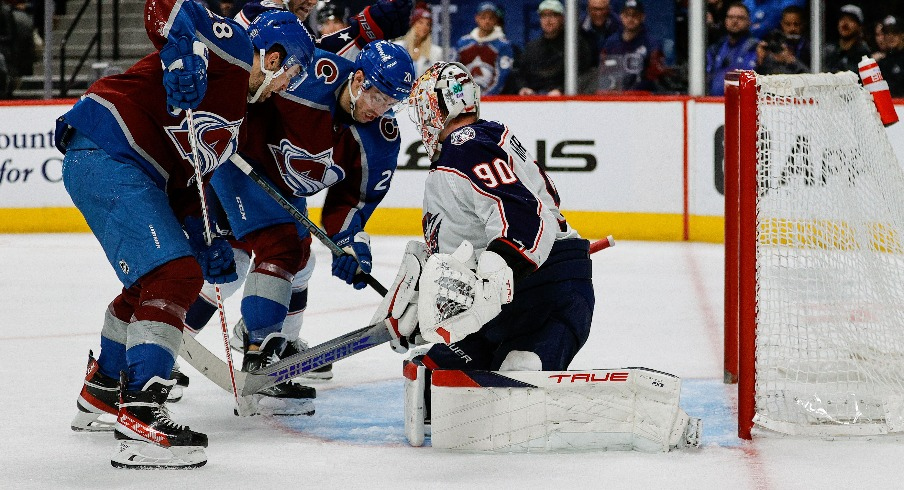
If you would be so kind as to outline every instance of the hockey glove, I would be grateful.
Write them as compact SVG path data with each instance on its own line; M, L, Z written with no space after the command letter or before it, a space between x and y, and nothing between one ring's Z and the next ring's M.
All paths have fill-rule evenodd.
M332 240L341 248L348 253L333 257L332 268L332 274L349 284L353 285L355 289L363 289L367 285L360 277L356 277L357 273L369 274L372 268L372 258L369 235L365 232L349 229L333 236Z
M426 246L422 241L409 241L395 280L369 323L374 324L385 319L389 320L387 327L392 337L389 344L395 352L403 354L407 352L409 345L424 343L422 337L416 333L417 325L417 299L418 295L417 286L427 255Z
M195 257L201 268L204 280L212 284L223 284L232 282L238 279L233 251L228 241L220 237L213 238L210 247L205 242L203 223L199 217L189 216L185 219L184 229Z
M177 114L180 109L186 110L198 107L205 95L207 86L208 51L206 46L200 42L186 36L169 40L165 46L159 51L163 67L163 80L168 107L173 114Z
M366 38L367 43L378 39L373 30L368 24L368 17L370 17L382 33L381 39L394 39L405 35L410 28L409 24L412 6L412 0L379 0L351 19L351 24L356 24L361 31L361 36Z
M502 257L495 253L486 251L481 254L476 273L470 268L473 263L473 246L465 240L453 254L434 254L427 261L419 283L418 316L421 331L425 341L451 343L456 342L479 330L500 313L502 305L512 301L514 285L511 269Z

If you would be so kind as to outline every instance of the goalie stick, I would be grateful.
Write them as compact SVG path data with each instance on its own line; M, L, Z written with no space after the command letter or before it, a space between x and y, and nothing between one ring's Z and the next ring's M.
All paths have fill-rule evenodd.
M291 356L285 358L263 369L251 372L230 371L230 367L222 360L211 352L190 335L184 335L180 354L197 370L226 391L232 391L231 381L234 377L237 393L241 399L267 388L328 364L332 363L389 341L392 337L385 320L338 337ZM611 235L606 238L592 243L590 247L591 254L615 245Z
M336 256L350 255L347 251L339 247L326 233L290 202L269 182L257 173L247 161L237 153L230 156L230 161L240 170L254 181L284 209L297 220L303 224L310 232ZM362 280L383 296L387 295L387 290L374 276L361 272L355 276L355 280Z

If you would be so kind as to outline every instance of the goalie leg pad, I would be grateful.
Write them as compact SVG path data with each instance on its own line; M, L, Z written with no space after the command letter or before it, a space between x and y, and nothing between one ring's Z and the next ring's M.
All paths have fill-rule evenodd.
M429 383L430 370L417 360L406 360L403 364L403 370L405 390L404 420L406 437L410 445L416 447L422 446L429 430L427 409L426 400L427 402L426 390Z
M687 416L679 406L680 379L672 375L642 368L614 370L564 371L511 371L507 372L439 370L432 373L431 402L432 446L436 448L500 452L535 452L573 450L633 450L647 452L663 452L678 448L699 446L702 425L698 419Z

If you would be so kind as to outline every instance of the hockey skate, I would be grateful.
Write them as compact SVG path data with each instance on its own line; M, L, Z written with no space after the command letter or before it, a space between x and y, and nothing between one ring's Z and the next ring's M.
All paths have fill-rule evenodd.
M99 366L93 355L93 351L89 351L89 357L84 384L77 401L78 411L71 424L72 431L112 431L116 420L119 397L119 380L99 373Z
M209 444L206 434L193 431L188 427L177 424L171 420L165 405L170 389L176 384L176 380L166 380L155 376L139 391L128 391L123 388L121 392L118 415L115 427L115 437L119 445L118 452L111 460L112 466L119 468L142 469L189 469L203 466L207 461L204 449ZM121 386L127 386L124 372L121 377Z
M233 328L233 334L230 339L230 345L235 351L243 352L245 340L246 332L244 321L240 319ZM333 379L332 364L328 364L307 372L297 377L309 380L316 380L327 381ZM287 340L284 350L280 358L285 358L303 352L309 348L308 343L299 337L294 340Z
M175 362L170 376L170 380L175 380L176 384L171 389L168 396L167 401L174 403L180 401L183 395L183 388L189 386L189 380L188 376L181 372L178 362Z
M291 381L286 382L267 388L258 393L252 395L252 408L253 414L271 415L313 415L315 410L312 400L317 396L314 388L297 384ZM285 338L278 334L270 334L257 350L245 349L242 367L242 371L249 372L264 368L278 361L286 343Z

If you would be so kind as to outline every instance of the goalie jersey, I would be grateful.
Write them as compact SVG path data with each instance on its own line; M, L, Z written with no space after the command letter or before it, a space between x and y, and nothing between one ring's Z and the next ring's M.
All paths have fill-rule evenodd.
M476 253L485 250L489 243L497 239L510 245L537 268L546 261L555 241L580 236L568 225L559 209L559 196L553 183L506 125L482 119L453 131L443 142L439 159L432 165L426 181L422 225L429 253L452 253L465 240L471 241Z
M329 188L321 217L325 231L331 236L348 229L363 229L371 214L388 191L390 182L396 168L400 145L399 131L394 117L382 116L368 123L357 123L339 106L338 96L354 67L352 62L340 56L317 49L306 79L295 90L278 94L263 103L250 106L248 117L248 141L242 152L250 158L253 165L279 187L285 196L307 197Z

